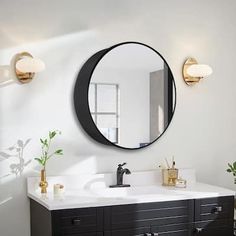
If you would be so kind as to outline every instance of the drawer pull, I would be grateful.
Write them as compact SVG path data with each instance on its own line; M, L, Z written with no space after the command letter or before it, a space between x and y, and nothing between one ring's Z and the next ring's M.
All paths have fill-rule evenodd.
M196 233L201 233L203 230L203 228L197 228L195 229Z
M152 236L158 236L160 234L156 233L152 233Z
M222 212L223 208L220 206L218 206L214 208L213 211L215 214L219 214L217 213Z
M145 233L144 236L152 236L152 234L150 233Z
M72 224L75 225L80 225L81 221L81 220L77 218L73 218L75 219L72 219Z

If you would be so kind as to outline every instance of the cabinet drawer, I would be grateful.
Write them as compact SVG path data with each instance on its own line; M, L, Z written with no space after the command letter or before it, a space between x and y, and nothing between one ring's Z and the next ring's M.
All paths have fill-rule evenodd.
M189 223L187 224L177 224L161 226L152 226L151 228L151 232L152 232L154 236L155 234L159 236L163 235L164 236L191 236L192 228L191 224Z
M97 232L95 231L100 232L103 230L103 209L101 208L83 208L79 209L72 209L55 211L54 210L52 215L53 217L53 227L57 233L56 235L64 235L68 236L72 235L74 236L79 235L86 235L83 233ZM91 234L91 236L92 236L97 234ZM90 236L90 234L87 235Z
M234 210L234 197L229 196L229 197L209 198L203 199L199 199L195 201L195 221L201 221L218 219L222 219L233 218Z
M105 215L104 223L106 229L110 230L117 229L131 228L148 227L154 225L161 225L182 223L193 222L193 200L187 200L185 201L177 201L163 202L153 203L135 204L118 206L106 207L104 211Z
M124 229L109 231L105 231L104 236L144 236L146 232L147 233L151 232L149 227L144 227L142 228L138 228Z

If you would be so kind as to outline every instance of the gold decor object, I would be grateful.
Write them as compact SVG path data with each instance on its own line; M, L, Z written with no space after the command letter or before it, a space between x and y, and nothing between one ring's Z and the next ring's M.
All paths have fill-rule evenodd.
M39 184L39 185L41 189L41 193L47 193L47 190L48 184L46 180L46 171L47 170L43 169L41 171L41 180Z
M16 66L17 62L23 59L24 58L28 57L33 58L33 57L30 53L26 52L21 52L23 53L19 53L15 55L14 67L15 73L16 76L20 83L24 83L22 84L28 83L34 78L35 74L36 73L30 72L22 72L18 70Z
M48 184L46 180L46 167L48 160L52 158L54 156L59 156L63 155L63 150L61 149L57 149L52 152L50 150L50 146L51 148L52 140L58 135L56 134L61 134L61 132L57 130L53 130L55 131L49 131L48 136L47 138L40 138L42 153L40 157L34 158L42 167L41 174L41 180L39 184L39 185L41 189L41 193L47 193L47 190Z
M178 178L178 169L174 168L169 168L171 169L162 169L162 174L163 186L174 186L176 185L176 181Z
M199 82L201 80L199 79L205 78L212 74L212 69L209 65L203 64L198 64L197 60L194 58L188 58L185 62L182 69L183 77L184 80L187 85L193 85Z

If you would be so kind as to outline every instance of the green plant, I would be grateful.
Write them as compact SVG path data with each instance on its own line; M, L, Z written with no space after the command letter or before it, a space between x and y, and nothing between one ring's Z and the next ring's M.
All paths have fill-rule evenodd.
M59 131L49 131L48 137L44 139L40 138L40 141L42 145L41 147L42 151L42 155L38 158L35 158L36 162L37 160L39 164L43 166L43 169L45 169L48 160L55 155L59 156L64 154L62 149L58 149L53 152L50 152L50 148L52 140L59 134L60 136L61 132Z
M234 177L234 184L236 184L236 161L232 164L228 163L228 167L229 167L227 170L228 173L232 173Z

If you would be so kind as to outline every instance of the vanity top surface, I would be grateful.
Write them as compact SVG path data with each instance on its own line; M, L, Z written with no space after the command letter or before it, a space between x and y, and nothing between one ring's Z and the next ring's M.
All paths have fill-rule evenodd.
M69 209L76 208L93 207L106 206L119 205L141 203L159 202L170 201L206 198L226 196L234 196L236 192L216 186L200 183L195 182L188 185L187 188L165 187L160 184L153 185L147 186L138 186L127 188L106 188L70 189L66 189L65 193L59 197L54 196L52 191L50 191L45 195L43 195L38 191L28 189L28 197L36 201L45 207L49 210Z

